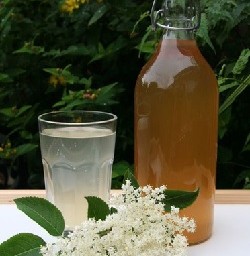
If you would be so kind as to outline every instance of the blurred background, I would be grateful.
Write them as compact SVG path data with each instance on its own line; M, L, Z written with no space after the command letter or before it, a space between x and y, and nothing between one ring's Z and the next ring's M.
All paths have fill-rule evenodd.
M134 90L136 79L142 67L154 51L162 31L152 32L149 13L153 0L25 0L1 0L0 5L0 189L37 189L44 188L43 173L40 151L37 118L39 114L53 110L90 109L109 111L119 116L112 188L119 188L123 180L124 172L128 169L133 169L133 112ZM218 143L217 189L250 188L250 55L250 39L249 35L250 19L250 0L201 0L201 25L196 34L196 39L202 53L213 69L217 76L220 95L220 105Z

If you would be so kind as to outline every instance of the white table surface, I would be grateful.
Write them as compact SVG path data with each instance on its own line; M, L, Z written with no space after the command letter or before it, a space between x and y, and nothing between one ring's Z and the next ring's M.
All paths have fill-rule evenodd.
M229 256L241 256L250 255L250 204L215 204L215 216L214 231L212 237L207 241L201 244L189 247L188 250L188 256L220 256L224 255ZM50 235L37 224L28 218L25 214L18 210L14 204L0 204L0 243L12 236L20 232L29 232L41 236L46 241L51 243L54 239Z

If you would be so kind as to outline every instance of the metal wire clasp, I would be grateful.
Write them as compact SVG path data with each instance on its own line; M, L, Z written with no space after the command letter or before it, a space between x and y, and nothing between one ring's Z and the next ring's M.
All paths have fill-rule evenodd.
M194 6L189 6L185 7L185 13L184 13L177 18L176 16L171 17L171 13L175 4L175 0L164 0L161 9L156 11L156 4L157 0L154 0L153 3L151 10L151 23L154 31L155 29L156 31L157 26L168 30L195 30L199 29L201 16L199 0L191 2L196 3L192 5ZM177 24L177 21L181 21L179 26L173 26L173 24ZM164 21L163 25L160 21Z

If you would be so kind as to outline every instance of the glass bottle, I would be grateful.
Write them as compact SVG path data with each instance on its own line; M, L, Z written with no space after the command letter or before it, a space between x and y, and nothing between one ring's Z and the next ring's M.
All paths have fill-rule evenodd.
M211 236L213 223L215 185L217 150L218 99L218 92L217 81L214 73L198 49L194 36L194 32L199 25L200 16L199 7L199 1L191 0L165 0L160 10L155 12L156 1L154 1L152 9L152 25L163 28L164 34L156 51L142 69L137 80L135 90L135 175L140 185L145 185L149 184L155 187L165 184L170 189L193 191L200 187L199 196L193 205L181 211L181 215L190 217L195 219L197 226L195 234L187 234L189 244L195 244L206 240Z

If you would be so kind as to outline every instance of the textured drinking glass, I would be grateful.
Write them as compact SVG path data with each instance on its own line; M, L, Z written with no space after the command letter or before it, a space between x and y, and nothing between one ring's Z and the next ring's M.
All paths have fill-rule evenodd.
M40 143L47 199L60 209L64 217L66 224L66 229L70 229L87 219L87 202L84 196L97 196L101 198L105 201L108 201L111 187L112 167L114 153L116 134L116 125L117 117L110 113L91 111L60 111L42 114L38 118L40 137Z

